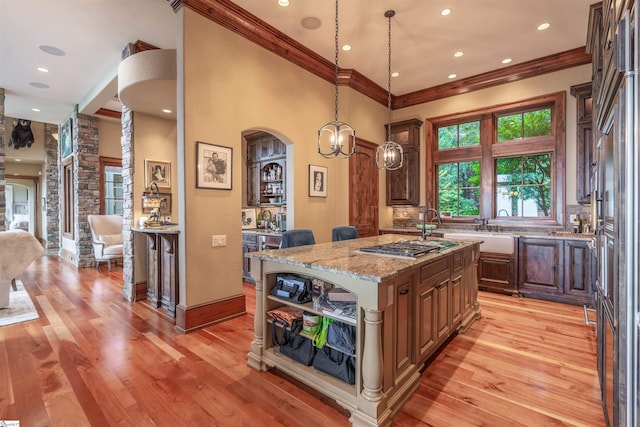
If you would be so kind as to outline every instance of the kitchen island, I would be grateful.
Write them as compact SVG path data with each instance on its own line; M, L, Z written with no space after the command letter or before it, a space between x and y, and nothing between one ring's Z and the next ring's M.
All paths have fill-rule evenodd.
M382 235L373 237L290 248L247 253L246 257L251 260L251 274L256 283L255 336L248 355L248 365L257 370L264 371L275 367L329 397L351 413L350 422L355 426L385 426L391 424L391 418L417 387L422 367L451 334L465 330L480 314L477 298L476 264L479 254L479 241L455 241L429 238L424 244L443 244L435 250L416 258L364 252L361 248L405 242L408 236L396 235ZM267 312L284 305L353 325L355 329L355 351L352 356L355 363L355 384L351 385L293 360L279 352L278 346L272 344L272 334L277 326L270 322ZM323 284L323 289L337 289L349 293L355 301L355 314L352 319L324 309L316 303L295 304L270 294L281 274L291 274Z

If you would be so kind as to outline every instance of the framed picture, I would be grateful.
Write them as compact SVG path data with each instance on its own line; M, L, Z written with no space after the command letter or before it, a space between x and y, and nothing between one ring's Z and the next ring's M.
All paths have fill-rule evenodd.
M231 190L232 186L232 148L201 142L197 142L196 153L196 171L197 175L196 184L196 188L218 189Z
M145 159L145 188L149 188L152 183L156 183L159 189L171 189L171 163L168 161Z
M159 193L161 200L160 208L163 215L171 215L172 203L171 193ZM151 213L151 208L146 208L143 203L142 210L143 213ZM156 193L148 192L143 192L143 196L154 196Z
M257 228L256 219L256 210L254 209L242 209L242 229L250 229Z
M70 117L62 126L61 130L60 141L60 146L61 158L64 159L72 154L73 150L72 125L72 120Z
M309 197L327 197L327 168L321 166L309 165Z

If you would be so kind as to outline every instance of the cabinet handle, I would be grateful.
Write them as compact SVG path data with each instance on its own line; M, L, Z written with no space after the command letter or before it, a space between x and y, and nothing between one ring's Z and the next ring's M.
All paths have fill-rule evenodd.
M408 289L404 289L400 291L399 294L400 295L405 295L409 293L409 290Z
M594 321L589 318L588 313L589 311L594 312L597 310L587 308L587 306L583 304L585 323L587 325L592 324L596 325L598 321Z

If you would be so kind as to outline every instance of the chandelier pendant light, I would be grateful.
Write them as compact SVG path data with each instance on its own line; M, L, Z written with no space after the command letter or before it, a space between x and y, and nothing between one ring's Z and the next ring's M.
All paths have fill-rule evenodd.
M334 121L327 123L318 130L318 153L325 158L337 157L342 158L347 158L355 153L355 131L349 124L339 121L338 111L339 109L339 91L338 84L339 72L338 59L339 51L338 36L339 32L338 15L338 0L336 0L335 5L335 112Z
M387 140L376 148L376 166L381 169L392 170L396 170L402 167L403 163L403 150L401 145L395 142L391 141L391 59L391 18L396 15L394 10L387 10L384 15L388 20L388 88L387 109L388 113L387 136Z

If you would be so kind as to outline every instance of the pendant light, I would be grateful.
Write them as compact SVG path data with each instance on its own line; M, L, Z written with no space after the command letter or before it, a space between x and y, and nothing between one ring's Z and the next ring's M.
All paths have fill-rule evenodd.
M337 157L342 158L347 158L355 153L355 131L349 124L339 121L338 115L339 97L338 79L339 75L338 57L339 51L338 36L339 32L338 15L338 0L336 0L335 5L335 112L334 121L327 123L318 130L318 153L325 158Z
M388 20L388 88L387 109L388 113L387 136L387 140L376 148L376 166L381 169L392 170L396 170L402 167L403 163L403 151L402 146L392 141L391 140L391 18L396 15L394 10L387 10L384 15Z

